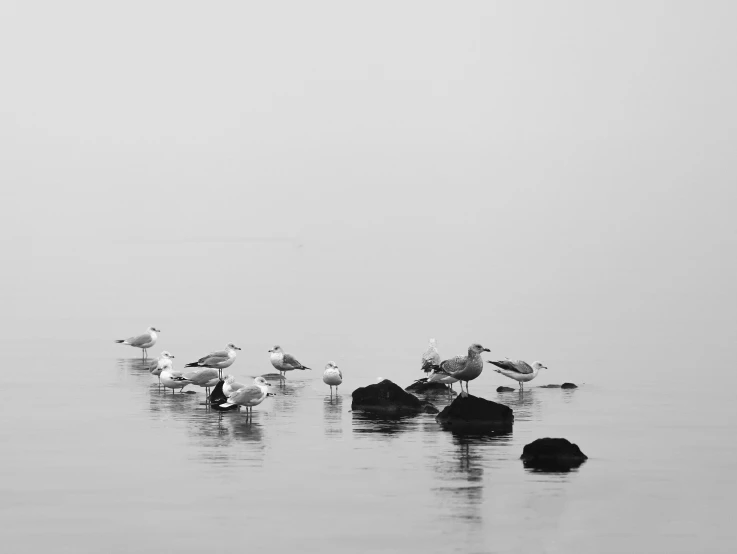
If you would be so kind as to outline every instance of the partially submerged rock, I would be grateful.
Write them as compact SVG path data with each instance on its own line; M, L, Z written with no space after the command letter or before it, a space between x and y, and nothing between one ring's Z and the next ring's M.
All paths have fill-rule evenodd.
M416 381L403 390L417 394L435 394L456 395L457 393L444 384L439 382L429 382L426 378Z
M566 471L579 466L589 458L582 452L578 446L563 438L542 438L534 441L524 447L521 458L525 467L554 471Z
M469 395L470 396L459 396L435 418L444 428L462 431L489 430L511 431L514 422L513 410L507 406L481 398Z
M578 388L577 385L567 382L565 384L564 382L561 386L562 389L573 389Z
M415 396L405 391L390 380L385 379L381 382L356 389L352 394L352 409L384 414L390 414L394 415L403 414L434 413L438 411L428 402L423 402ZM435 412L425 410L435 409Z
M511 387L504 386L500 386L495 390L498 392L513 392L517 389L515 389Z

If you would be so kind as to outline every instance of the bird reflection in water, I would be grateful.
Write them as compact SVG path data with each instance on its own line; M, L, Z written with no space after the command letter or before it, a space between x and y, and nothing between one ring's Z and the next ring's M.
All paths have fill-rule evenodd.
M522 421L537 420L540 416L539 411L542 403L539 395L540 391L536 391L531 389L519 389L513 392L499 393L496 401L511 408L514 412L515 423Z
M323 401L324 431L326 436L338 436L342 435L342 424L343 402L342 396L335 394L336 395L326 396Z

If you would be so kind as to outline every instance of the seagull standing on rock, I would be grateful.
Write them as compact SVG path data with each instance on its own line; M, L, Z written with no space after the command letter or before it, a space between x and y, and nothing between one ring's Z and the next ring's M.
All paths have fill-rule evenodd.
M434 370L439 368L441 361L441 359L437 349L436 340L432 337L429 341L429 346L422 357L422 371L429 373Z
M483 369L483 360L481 356L481 352L490 352L490 350L477 343L470 345L466 356L458 356L441 362L439 372L454 378L461 382L461 396L468 397L468 382L478 377L481 373ZM466 389L464 392L462 383L466 381Z
M280 373L283 379L285 376L285 372L297 369L299 370L312 369L304 365L291 355L283 352L282 348L278 344L272 348L269 350L271 363Z
M212 352L201 358L196 362L186 364L185 367L205 367L217 369L219 370L219 375L222 376L222 370L228 367L234 363L237 353L240 348L231 343L229 343L223 351L218 351Z
M540 369L549 369L538 361L533 362L532 366L521 360L512 361L507 359L498 361L487 361L498 367L494 371L506 376L519 382L521 391L523 388L523 383L530 381L538 375Z
M147 357L147 349L153 346L157 340L157 333L162 332L153 326L148 328L144 334L126 339L115 340L116 343L128 345L142 349L142 355L144 359Z

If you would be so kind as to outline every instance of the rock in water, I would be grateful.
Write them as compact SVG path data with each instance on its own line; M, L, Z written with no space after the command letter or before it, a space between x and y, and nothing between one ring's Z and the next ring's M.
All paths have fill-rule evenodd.
M405 391L420 394L443 394L447 395L451 394L456 395L456 391L451 391L445 384L438 382L428 382L426 378L416 381L404 389Z
M573 389L578 388L577 385L567 382L565 384L564 382L561 386L562 389Z
M498 392L513 392L517 389L511 388L513 387L500 386L495 390Z
M356 389L352 394L352 409L384 414L417 414L422 412L429 413L427 409L434 408L430 403L420 401L416 396L405 391L390 380L385 379L381 382Z
M513 410L507 406L481 398L470 395L465 397L460 395L435 418L445 428L456 430L488 430L511 431L514 419Z
M524 447L521 458L525 466L538 469L554 471L566 471L579 466L589 458L582 452L578 446L563 438L542 438L534 441Z

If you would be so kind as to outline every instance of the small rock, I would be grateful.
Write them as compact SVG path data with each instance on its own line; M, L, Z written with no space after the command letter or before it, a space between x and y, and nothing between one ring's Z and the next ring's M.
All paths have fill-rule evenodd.
M428 382L426 378L425 379L421 379L413 383L404 389L405 391L420 394L435 394L456 395L455 391L451 391L445 384L437 382Z
M510 431L514 422L513 410L507 406L481 398L469 395L469 396L459 396L436 417L436 421L446 428L457 430L478 430L485 429Z
M586 455L582 453L578 446L563 438L542 438L534 441L524 447L521 458L525 466L538 469L556 471L565 471L579 466L588 459Z
M498 392L514 392L515 390L514 388L510 387L503 386L499 386L496 390Z
M390 380L385 379L378 383L356 389L352 394L352 409L384 414L418 414L427 409L427 403L423 403L415 396L405 391Z
M552 389L555 388L561 388L561 385L555 384L549 384L547 385L542 385L537 388L541 388Z
M564 382L561 386L562 389L573 389L578 388L577 385L567 382L565 384Z
M437 414L440 412L439 411L434 405L429 402L424 402L423 405L423 413L430 414Z

